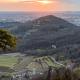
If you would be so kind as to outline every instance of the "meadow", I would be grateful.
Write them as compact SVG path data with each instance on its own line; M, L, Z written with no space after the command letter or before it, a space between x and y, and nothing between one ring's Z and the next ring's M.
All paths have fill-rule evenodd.
M5 55L0 55L0 66L8 67L13 68L14 66L18 61L19 57L15 56Z

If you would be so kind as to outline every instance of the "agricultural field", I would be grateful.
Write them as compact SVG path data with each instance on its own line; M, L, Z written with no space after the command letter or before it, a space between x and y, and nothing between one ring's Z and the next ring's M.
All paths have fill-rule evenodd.
M43 71L48 69L49 67L50 66L54 68L57 68L64 67L64 65L60 63L57 62L53 57L49 56L45 56L41 57L35 57L33 60L27 67L29 70L34 70L32 69L39 71Z
M42 70L44 68L45 69L46 67L46 69L50 66L52 66L54 68L63 66L63 65L55 61L55 59L51 56L45 56L41 57L33 56L27 56L19 54L15 53L17 54L12 54L0 55L0 65L1 69L3 66L4 68L9 67L9 68L14 70L15 71L19 71L29 68L30 70L36 68L34 69Z
M13 68L19 61L20 59L20 55L18 53L17 55L15 54L11 55L13 54L4 54L0 55L0 66Z
M25 69L28 65L29 64L33 61L34 57L35 56L24 56L22 60L17 64L15 65L13 69L19 71Z
M0 55L0 66L3 66L12 68L18 61L18 57L6 56L2 55L1 57Z

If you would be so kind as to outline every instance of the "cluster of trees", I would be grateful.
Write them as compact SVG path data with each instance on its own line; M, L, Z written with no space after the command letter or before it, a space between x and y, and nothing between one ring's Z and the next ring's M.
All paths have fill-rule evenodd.
M16 37L11 34L7 31L2 29L0 29L0 48L1 52L3 49L3 51L10 50L16 47Z

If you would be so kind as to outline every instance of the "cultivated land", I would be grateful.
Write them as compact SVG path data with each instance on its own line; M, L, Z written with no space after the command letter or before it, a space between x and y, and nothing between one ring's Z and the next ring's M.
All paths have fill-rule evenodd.
M5 55L1 55L0 58L0 66L11 67L12 68L18 61L18 57Z
M58 64L53 57L49 56L38 57L36 56L24 56L26 55L22 56L21 54L17 54L16 56L16 54L12 55L10 54L6 54L8 55L0 55L0 67L3 67L1 66L5 67L9 67L9 68L14 70L15 71L19 71L29 68L31 69L41 66L40 68L48 68L48 66L57 67L64 66L62 64Z
M11 54L6 54L0 55L0 68L1 76L3 75L7 76L11 76L16 78L19 77L19 78L18 80L22 79L22 80L24 79L24 75L26 74L30 76L29 77L33 79L34 80L35 80L35 78L41 77L45 79L47 77L47 73L50 67L52 68L52 75L55 71L55 74L57 74L56 70L60 71L59 72L59 75L65 75L66 67L66 66L56 61L54 57L52 55L50 56L28 56L23 54L17 53L13 53ZM80 75L79 70L80 69L75 69L74 72L76 74L79 76ZM7 79L3 79L5 80L9 80L9 78ZM38 79L36 80L40 80L42 79ZM56 76L53 77L56 78ZM28 74L27 72L28 70ZM44 76L45 74L45 78ZM55 80L54 78L53 80Z
M13 68L20 60L20 58L21 54L19 53L14 53L12 54L4 54L0 55L0 66Z

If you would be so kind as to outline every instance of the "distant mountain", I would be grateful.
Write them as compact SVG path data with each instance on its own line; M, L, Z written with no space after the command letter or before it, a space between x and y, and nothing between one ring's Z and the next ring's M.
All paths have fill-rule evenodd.
M2 28L10 27L14 27L14 26L19 24L19 22L14 22L10 21L12 22L5 21L1 21L0 24L0 28L4 27Z

